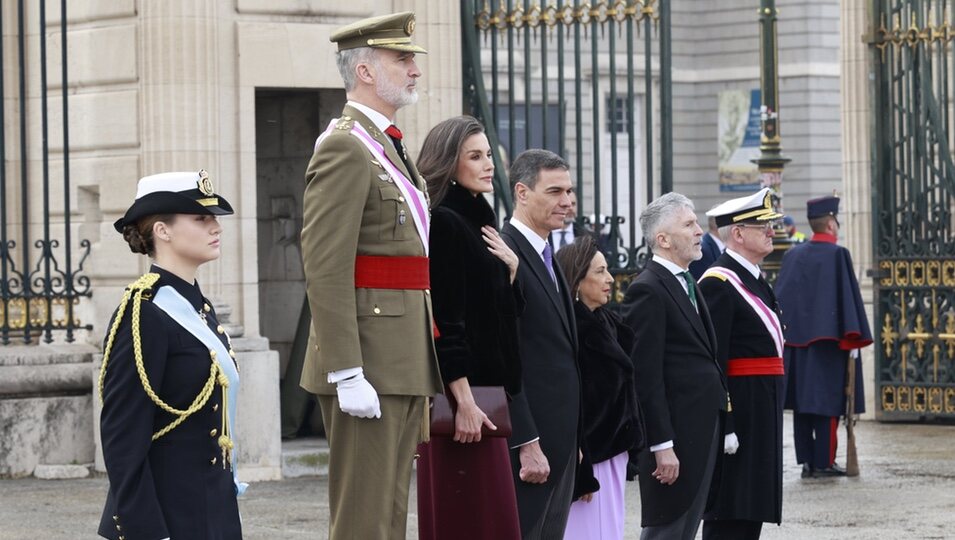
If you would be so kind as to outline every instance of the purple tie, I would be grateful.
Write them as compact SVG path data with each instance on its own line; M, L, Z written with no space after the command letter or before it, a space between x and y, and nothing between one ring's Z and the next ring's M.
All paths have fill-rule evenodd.
M545 265L551 277L555 284L557 283L556 275L553 269L553 255L552 248L550 243L545 243L544 249L542 253Z

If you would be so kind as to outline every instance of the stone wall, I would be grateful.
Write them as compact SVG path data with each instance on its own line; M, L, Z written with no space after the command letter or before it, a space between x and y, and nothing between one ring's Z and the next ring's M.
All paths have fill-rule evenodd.
M93 378L91 369L94 350L91 346L10 346L0 349L0 444L0 477L30 475L39 464L86 464L93 462L94 450L91 390Z

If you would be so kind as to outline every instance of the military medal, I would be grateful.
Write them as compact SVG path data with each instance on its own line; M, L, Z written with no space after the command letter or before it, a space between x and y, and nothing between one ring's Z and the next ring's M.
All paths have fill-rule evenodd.
M400 210L398 216L398 221L399 225L404 225L406 221L407 218L406 213L404 210Z

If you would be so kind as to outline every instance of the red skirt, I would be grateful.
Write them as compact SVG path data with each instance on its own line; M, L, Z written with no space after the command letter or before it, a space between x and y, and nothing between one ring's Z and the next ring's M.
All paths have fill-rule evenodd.
M521 540L520 525L510 459L506 438L488 437L477 443L456 443L449 437L432 436L430 443L418 445L417 481L419 540Z

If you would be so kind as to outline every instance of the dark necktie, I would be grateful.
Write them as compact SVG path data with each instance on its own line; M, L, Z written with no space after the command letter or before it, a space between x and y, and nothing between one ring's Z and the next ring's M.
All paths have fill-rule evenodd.
M546 268L550 276L556 285L557 282L556 276L553 268L553 251L551 246L549 243L545 243L545 246L542 253Z
M687 284L687 293L691 303L698 311L698 307L696 295L696 286L695 282L691 273L687 271L681 272Z
M564 246L568 245L567 236L567 231L565 230L561 230L560 233L560 238L558 246L560 248L564 247Z

